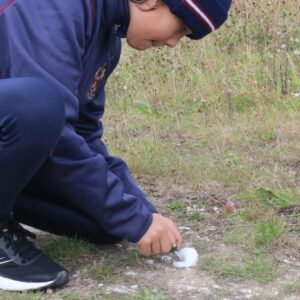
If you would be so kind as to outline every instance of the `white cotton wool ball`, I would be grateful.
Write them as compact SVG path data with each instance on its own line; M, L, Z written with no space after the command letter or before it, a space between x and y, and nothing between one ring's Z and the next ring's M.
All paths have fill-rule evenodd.
M198 259L198 254L196 250L194 248L186 247L187 248L182 248L178 253L178 255L181 259L181 261L177 261L173 262L173 266L176 268L184 268L193 267L197 265Z

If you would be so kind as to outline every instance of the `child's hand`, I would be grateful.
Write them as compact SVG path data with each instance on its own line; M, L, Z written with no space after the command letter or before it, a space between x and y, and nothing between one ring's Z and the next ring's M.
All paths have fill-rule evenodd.
M147 231L137 244L139 251L142 255L147 256L170 252L173 247L180 248L182 240L181 236L176 226L173 221L161 215L154 213L153 216L153 221L151 225Z

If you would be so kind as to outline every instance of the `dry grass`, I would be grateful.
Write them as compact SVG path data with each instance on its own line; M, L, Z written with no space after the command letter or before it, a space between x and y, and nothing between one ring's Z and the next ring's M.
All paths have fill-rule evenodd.
M300 216L297 209L300 205L299 185L300 175L299 141L300 137L300 39L299 14L300 2L295 0L250 2L239 0L234 3L229 22L215 34L197 43L186 40L176 49L162 49L139 53L126 47L121 64L110 83L108 91L108 108L104 121L106 128L105 137L113 153L124 157L135 175L145 179L143 183L152 199L164 209L168 200L173 199L170 205L176 208L175 215L186 217L185 207L190 203L189 196L194 195L193 203L199 206L209 206L200 195L223 194L221 207L229 197L239 204L238 215L215 218L213 213L203 220L197 213L188 220L195 224L200 223L200 228L205 222L213 224L217 220L219 231L228 233L232 227L231 242L225 237L226 242L235 244L251 255L257 255L257 251L266 255L266 261L283 253L298 259L296 242L300 229ZM295 213L282 213L281 209L289 210L295 207ZM159 188L148 187L154 181ZM248 228L246 236L243 228Z

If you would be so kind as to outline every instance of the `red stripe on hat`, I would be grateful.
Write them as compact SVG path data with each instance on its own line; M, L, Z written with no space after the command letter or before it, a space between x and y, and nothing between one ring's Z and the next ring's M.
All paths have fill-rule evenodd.
M213 30L211 26L203 16L196 10L195 9L187 0L183 0L183 2L186 6L190 8L190 9L204 24L211 33ZM218 26L216 25L214 21L207 13L203 8L198 2L193 0L188 0L192 2L211 23L214 27L216 30Z
M11 0L7 1L1 8L0 6L0 14L4 12L15 0Z

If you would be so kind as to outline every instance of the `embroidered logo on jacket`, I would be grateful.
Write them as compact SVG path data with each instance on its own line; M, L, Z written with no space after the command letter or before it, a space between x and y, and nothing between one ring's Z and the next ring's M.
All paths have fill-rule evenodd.
M93 79L92 84L88 91L87 96L87 97L89 100L93 100L94 99L96 95L97 89L102 80L106 74L107 70L107 64L102 65L104 66L99 67L99 68L95 74Z

